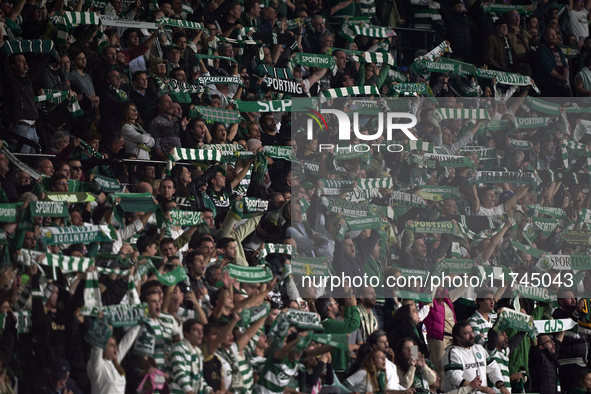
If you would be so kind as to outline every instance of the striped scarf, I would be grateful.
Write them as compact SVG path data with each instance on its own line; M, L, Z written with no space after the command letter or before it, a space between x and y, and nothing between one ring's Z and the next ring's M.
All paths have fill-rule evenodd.
M392 28L371 25L366 17L357 18L353 17L344 21L338 33L347 40L352 43L357 35L376 38L387 38L396 36L396 34Z
M175 161L185 160L198 161L204 161L223 162L224 160L221 152L217 150L201 149L175 148L173 152L168 156L167 170L170 171L172 170L172 166Z
M186 21L181 19L176 19L165 17L163 17L155 21L159 24L162 23L163 25L177 27L190 29L197 30L206 30L202 23Z
M414 60L427 59L432 61L434 60L442 55L442 54L447 53L452 53L451 47L450 46L447 41L444 41L432 50L426 54Z
M68 96L69 92L67 91L61 91L49 89L44 89L45 95L35 96L35 102L41 102L46 101L57 104L61 103ZM81 108L77 99L76 95L72 95L69 101L68 107L68 111L72 113L72 117L77 117L83 115L83 112Z
M367 95L380 96L379 91L377 87L372 85L373 86L358 86L338 88L330 89L324 91L323 90L319 100L323 103L330 99L353 96L362 95Z
M7 40L2 48L9 55L20 53L45 53L50 55L56 59L58 55L53 42L53 41L48 39L42 40L35 39L31 40Z
M6 141L0 140L0 152L4 154L6 157L14 166L23 171L36 180L42 177L44 175L33 169L24 163L16 157L8 149L8 145Z
M440 115L442 119L490 119L489 115L487 110L483 109L457 109L439 108L435 111Z
M396 94L404 96L411 95L424 95L428 97L434 97L434 94L430 86L425 83L399 83L393 87L393 90Z
M101 25L101 20L99 14L92 12L65 12L59 19L57 30L57 43L61 45L65 45L67 41L67 37L70 30L74 28L78 25L92 25L96 26Z
M392 66L396 65L393 57L390 53L378 52L364 52L359 56L353 56L352 59L354 62L369 63L386 63Z
M83 293L84 299L84 307L82 311L82 315L90 315L87 311L92 308L96 308L101 309L102 307L101 294L99 284L99 272L95 270L91 272L87 272L86 275L85 285Z

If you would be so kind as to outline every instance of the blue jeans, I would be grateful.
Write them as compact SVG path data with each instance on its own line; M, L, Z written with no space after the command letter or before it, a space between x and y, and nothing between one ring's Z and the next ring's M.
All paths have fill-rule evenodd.
M35 142L39 143L39 138L36 131L35 127L28 126L15 123L11 125L11 131L17 134ZM24 144L21 150L21 153L36 153L36 150L32 147L28 145ZM15 142L17 141L12 140Z

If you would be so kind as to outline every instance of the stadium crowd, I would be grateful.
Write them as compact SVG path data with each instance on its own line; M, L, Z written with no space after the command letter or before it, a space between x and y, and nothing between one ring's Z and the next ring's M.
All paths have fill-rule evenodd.
M0 154L0 393L189 393L194 394L369 393L591 393L590 345L591 325L590 223L591 117L587 96L591 96L589 2L556 0L488 3L458 0L284 0L205 1L5 0L0 5L0 108L2 123ZM383 112L408 113L418 120L408 128L384 133ZM351 140L342 141L336 109L352 115ZM432 282L443 273L451 279L476 278L479 284Z

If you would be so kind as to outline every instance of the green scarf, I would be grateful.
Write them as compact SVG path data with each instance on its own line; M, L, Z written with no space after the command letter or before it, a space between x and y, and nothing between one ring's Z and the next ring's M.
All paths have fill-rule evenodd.
M575 245L589 245L589 241L591 238L591 230L570 230L563 233L562 236L568 243Z
M325 278L332 276L328 267L328 261L325 257L311 258L299 257L290 260L291 274L295 275L306 276L317 276Z
M299 65L309 67L322 68L326 68L332 70L335 75L336 73L336 60L334 56L330 55L326 55L296 52L295 57L291 59L291 66Z
M176 210L172 210L168 213L170 213L171 224L174 226L187 227L191 227L200 225L206 223L202 216L202 212L190 211Z
M58 55L54 45L53 41L49 39L42 40L36 39L31 40L7 40L2 48L6 53L8 55L16 54L21 53L43 53L51 55L54 58L58 58Z
M482 5L483 12L492 13L506 14L514 10L518 11L519 15L531 15L531 11L526 7L528 6L520 5L502 4L498 4L488 3L490 4Z
M428 97L434 97L434 93L432 91L431 87L425 83L399 83L393 87L394 92L399 95L406 96L420 95L424 95Z
M95 201L95 197L91 193L85 192L45 192L45 200L55 202L79 203L86 202L91 202Z
M230 277L236 278L237 281L241 283L265 283L270 281L273 279L273 275L270 269L266 267L262 266L252 267L246 267L233 264L228 264L227 266Z
M540 258L543 253L544 255L545 251L525 245L517 241L510 241L512 246L517 250L521 251L530 255L536 258Z
M96 193L102 191L107 193L116 192L124 192L124 186L122 186L119 180L102 176L100 175L95 175L91 182L91 186Z

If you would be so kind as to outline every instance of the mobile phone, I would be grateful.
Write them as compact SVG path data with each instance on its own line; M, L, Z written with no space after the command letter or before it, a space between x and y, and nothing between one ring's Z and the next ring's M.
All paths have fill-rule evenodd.
M418 360L419 355L418 352L418 345L417 347L416 345L411 347L411 356L416 360Z

